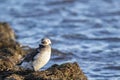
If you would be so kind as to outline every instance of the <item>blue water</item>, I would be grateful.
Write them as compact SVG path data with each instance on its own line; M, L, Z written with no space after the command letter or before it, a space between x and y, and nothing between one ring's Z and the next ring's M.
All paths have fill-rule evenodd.
M48 63L47 67L55 63L69 62L76 61L78 62L81 68L89 80L120 80L120 0L0 0L0 21L3 21L8 22L15 31L18 37L17 40L24 45L28 45L32 47L37 47L42 37L49 37L52 41L52 47L66 53L67 54L59 54L55 56L52 56L52 60Z

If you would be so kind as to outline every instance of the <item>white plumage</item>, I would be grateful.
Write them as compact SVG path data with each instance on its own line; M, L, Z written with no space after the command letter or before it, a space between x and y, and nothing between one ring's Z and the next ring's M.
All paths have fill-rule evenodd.
M36 55L36 58L33 62L33 67L35 71L39 70L41 68L49 61L50 57L50 53L46 52L42 53L44 54L40 54Z

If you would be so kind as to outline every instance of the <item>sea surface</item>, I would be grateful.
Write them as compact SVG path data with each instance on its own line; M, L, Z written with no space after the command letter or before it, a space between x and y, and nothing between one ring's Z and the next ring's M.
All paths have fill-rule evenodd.
M15 31L17 35L17 39L21 44L26 45L27 45L34 48L38 47L41 38L45 37L49 37L52 41L52 47L56 49L65 53L66 54L60 54L52 57L50 61L46 66L45 68L55 63L59 63L58 64L66 62L72 62L77 61L85 74L88 78L88 80L120 80L120 0L0 0L0 21L4 22L8 22ZM67 55L65 56L59 56L61 55Z

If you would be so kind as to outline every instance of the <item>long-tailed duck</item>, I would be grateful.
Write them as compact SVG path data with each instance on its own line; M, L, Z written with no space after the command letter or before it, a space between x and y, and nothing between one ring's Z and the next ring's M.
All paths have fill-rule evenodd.
M51 54L51 45L50 47L51 42L50 39L46 38L43 38L41 41L41 45L40 43L39 48L36 49L38 50L34 53L31 53L27 55L23 61L22 60L21 67L23 67L25 69L30 69L36 71L37 71L45 65L46 65L49 60L50 60Z

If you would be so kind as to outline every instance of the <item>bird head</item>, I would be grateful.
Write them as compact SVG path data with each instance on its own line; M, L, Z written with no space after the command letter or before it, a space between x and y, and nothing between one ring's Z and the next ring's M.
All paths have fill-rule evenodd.
M51 44L51 40L47 38L43 38L42 40L41 38L41 44L44 45L50 45Z

